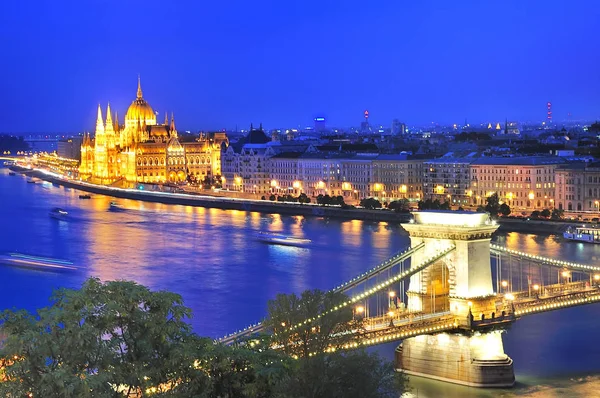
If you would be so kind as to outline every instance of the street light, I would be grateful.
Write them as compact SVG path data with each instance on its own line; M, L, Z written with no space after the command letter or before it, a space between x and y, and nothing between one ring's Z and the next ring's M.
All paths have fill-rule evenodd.
M507 291L506 290L508 286L508 282L505 280L504 279L501 283L501 285L503 289L503 291Z

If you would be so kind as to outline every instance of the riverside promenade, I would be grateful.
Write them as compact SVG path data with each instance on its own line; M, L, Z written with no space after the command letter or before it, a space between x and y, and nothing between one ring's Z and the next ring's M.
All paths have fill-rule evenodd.
M91 193L120 198L167 204L193 206L209 208L216 208L226 210L235 210L275 214L338 218L343 219L373 221L397 223L407 222L411 217L409 213L397 213L386 209L378 210L357 209L353 208L345 209L335 206L325 206L314 204L286 203L258 200L212 196L184 193L176 193L119 188L95 184L69 179L58 174L41 169L32 169L16 165L12 165L11 170L59 185Z

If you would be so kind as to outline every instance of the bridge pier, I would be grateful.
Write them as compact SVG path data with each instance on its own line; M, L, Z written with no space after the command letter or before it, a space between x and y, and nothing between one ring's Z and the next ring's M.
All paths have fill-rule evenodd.
M514 385L515 379L512 359L504 353L501 331L493 331L485 333L476 332L469 336L458 334L441 333L434 335L422 335L404 340L395 353L397 370L401 370L410 375L418 376L475 387L510 387Z
M455 247L453 251L427 268L412 276L407 294L409 311L423 313L450 313L457 321L461 334L444 333L407 338L396 350L396 368L409 374L477 387L511 387L515 381L512 359L504 353L501 332L493 328L512 322L514 315L499 303L493 289L490 259L490 238L498 227L491 221L486 213L435 211L414 212L416 222L402 225L410 234L412 246L425 242L424 249L414 255L411 264L418 264L444 247Z

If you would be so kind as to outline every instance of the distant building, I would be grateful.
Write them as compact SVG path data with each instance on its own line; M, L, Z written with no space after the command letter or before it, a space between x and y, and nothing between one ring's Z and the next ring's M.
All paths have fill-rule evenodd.
M514 210L520 210L531 211L554 207L555 195L555 169L566 161L562 158L546 156L530 157L494 157L477 159L471 163L471 179L470 194L473 204L485 206L487 197L495 193L499 195L499 200L506 203Z
M453 205L463 205L471 203L470 180L470 165L473 159L469 158L459 158L443 157L437 159L425 161L422 166L423 174L423 194L425 199L439 200L441 202L449 202Z
M322 133L326 131L327 130L326 125L326 121L325 117L319 116L314 118L314 130L318 133Z
M422 169L423 163L423 159L415 159L409 155L405 154L382 154L372 160L372 182L369 195L383 201L389 202L400 199L419 200L423 197L422 179L423 175Z
M81 153L82 137L74 137L66 139L59 140L57 144L57 155L62 158L68 159L81 160Z
M396 135L405 134L406 132L406 125L397 119L392 120L391 133L392 135Z
M567 164L557 167L555 171L556 190L556 207L565 211L582 211L600 213L600 161L593 163L583 163Z

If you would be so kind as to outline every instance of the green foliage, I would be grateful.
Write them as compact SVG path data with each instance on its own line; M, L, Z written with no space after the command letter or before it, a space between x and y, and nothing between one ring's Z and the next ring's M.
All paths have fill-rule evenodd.
M342 196L332 196L319 194L316 199L317 204L322 205L336 205L344 207L345 203L345 202Z
M410 204L408 200L409 199L402 199L400 200L389 202L388 209L392 210L396 212L409 212L410 210Z
M0 353L1 358L20 358L6 369L7 382L0 383L0 396L18 396L24 392L30 392L35 396L62 396L95 397L114 396L119 385L129 392L144 391L148 388L174 385L178 380L188 378L193 361L187 349L188 341L195 339L188 324L184 320L190 316L190 309L184 307L180 295L167 292L152 292L136 283L123 281L102 283L97 279L88 279L80 290L61 289L54 293L52 306L39 310L37 319L25 311L7 311L2 314L3 328L8 336ZM195 378L197 386L204 386L208 381L198 373Z
M293 372L276 387L276 396L282 398L358 397L365 398L398 398L406 388L407 378L401 373L395 373L392 364L384 361L376 354L369 354L362 350L345 353L334 353L326 355L318 355L296 362Z
M535 219L539 218L541 213L540 212L540 211L535 210L537 211L533 211L530 215L531 218Z
M393 372L392 366L375 355L362 351L323 353L329 347L337 348L356 340L356 333L346 334L350 330L361 330L362 321L354 319L352 311L346 307L292 332L287 332L281 323L291 324L323 312L347 300L343 294L306 291L300 297L281 295L269 303L269 319L265 324L278 335L252 336L231 346L224 346L192 333L186 320L191 314L179 295L167 292L153 292L136 283L122 281L101 283L98 279L88 279L80 290L61 289L54 293L51 307L40 309L36 317L25 311L5 311L0 319L6 338L0 352L0 364L5 364L4 381L0 383L0 397L21 397L30 394L39 397L118 397L129 396L251 398L344 397L397 397L404 387L406 378ZM291 355L298 355L299 360L293 359Z
M300 360L292 362L293 371L288 374L275 389L277 397L311 397L398 397L405 386L406 380L402 374L396 374L391 364L385 362L375 354L368 354L362 350L347 352L339 351L344 345L356 342L358 333L349 332L363 329L362 319L354 315L352 308L344 307L290 331L290 326L299 324L308 319L315 319L320 314L348 300L344 294L313 290L304 292L301 296L280 294L268 304L268 317L264 324L273 334L272 343L281 347L285 353ZM325 352L334 347L334 352Z
M500 212L500 208L499 197L497 193L495 193L486 198L486 203L485 210L493 216L497 216Z
M549 209L543 209L540 214L541 216L546 218L550 217L552 213L551 212Z
M360 200L360 206L364 207L366 209L378 209L382 207L382 204L377 200L373 198L365 198Z
M507 216L511 214L511 210L509 206L505 203L504 203L499 207L499 211L503 216Z
M564 211L565 210L561 209L554 208L551 213L551 219L554 220L559 220L563 218L564 216Z
M313 322L291 330L290 326L299 324L322 313L347 301L348 297L341 293L325 292L318 290L307 290L299 297L294 294L278 294L274 300L270 300L268 304L268 320L264 323L273 334L273 343L282 346L282 351L289 355L297 357L308 357L310 353L320 353L331 347L339 349L346 344L355 342L357 333L346 333L353 330L362 329L362 321L358 319L353 319L353 312L351 307L346 306Z
M427 199L418 202L418 209L421 210L450 210L451 208L450 203L448 202L440 202L439 199L431 200L432 199Z

